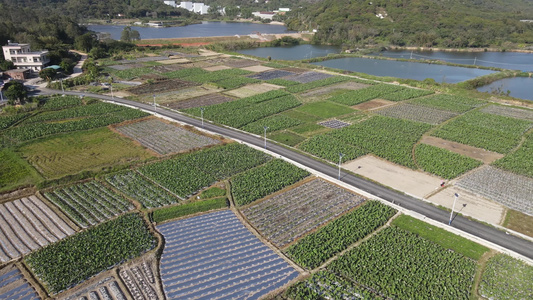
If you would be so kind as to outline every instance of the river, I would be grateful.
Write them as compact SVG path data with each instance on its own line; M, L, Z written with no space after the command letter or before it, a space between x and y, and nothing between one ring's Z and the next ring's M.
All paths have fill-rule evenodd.
M225 36L246 35L258 32L265 34L289 33L285 26L281 25L262 24L250 23L220 22L203 22L200 24L195 24L178 27L145 27L131 26L132 29L136 30L140 33L141 39L177 38L198 37ZM118 40L120 39L124 25L88 25L87 29L97 32L106 32L111 34L111 38Z

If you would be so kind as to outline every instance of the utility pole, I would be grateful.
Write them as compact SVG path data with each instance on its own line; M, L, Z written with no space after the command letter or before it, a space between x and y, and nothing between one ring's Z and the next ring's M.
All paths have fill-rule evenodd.
M345 154L339 153L339 161L338 168L339 168L338 172L339 170L338 175L338 180L341 180L341 168L342 158L344 155Z
M202 107L201 108L201 125L203 129L204 127L204 116L203 118L204 110L206 108Z
M154 110L156 110L156 96L157 95L153 94L153 102Z
M449 224L447 225L451 225L452 220L453 216L454 208L457 200L459 196L458 192L457 194L456 192L454 195L454 200L451 213L450 215Z
M267 146L266 133L266 132L269 127L268 126L264 126L264 147L266 150Z

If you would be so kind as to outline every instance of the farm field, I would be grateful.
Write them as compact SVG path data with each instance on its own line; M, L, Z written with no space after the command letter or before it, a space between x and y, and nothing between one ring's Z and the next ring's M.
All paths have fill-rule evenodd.
M387 297L402 299L428 299L432 298L447 299L469 299L476 269L476 261L438 245L415 234L394 226L385 229L330 264L327 269L346 278L353 279L359 284ZM374 254L379 250L379 255Z
M283 87L277 85L266 83L256 83L254 84L250 84L230 91L224 92L224 94L239 98L249 97L255 95L260 94L273 90L277 90Z
M229 298L238 299L258 299L268 293L284 286L300 274L245 228L232 211L226 210L191 218L170 222L156 227L162 233L166 241L161 260L161 278L167 299L196 299L201 296L213 299Z
M143 219L136 213L124 215L91 228L78 234L35 252L25 257L24 261L35 275L44 285L51 294L55 294L87 279L125 260L139 255L155 247L155 239L150 233Z
M45 197L61 209L67 215L82 228L98 224L125 212L131 210L135 207L121 196L115 193L97 181L89 181L91 182L82 183L43 193Z
M158 209L153 212L153 216L154 222L159 223L169 220L189 215L203 212L212 210L225 208L229 206L228 199L224 197L222 198L217 198L206 200L188 203L176 206L172 206Z
M455 142L449 141L439 138L431 136L423 136L420 143L440 148L454 152L458 154L482 161L484 163L489 164L505 156L499 153L488 151L484 149L478 148Z
M143 207L148 208L158 207L175 203L179 201L178 197L151 182L136 171L130 170L132 171L126 171L105 176L105 180L114 187L127 196L141 203Z
M120 268L119 275L131 295L137 300L153 300L164 299L159 294L157 285L160 281L155 277L158 275L154 270L155 265L153 260L148 261L144 260L141 262Z
M181 101L173 102L166 104L170 108L179 110L213 105L231 101L235 100L231 97L227 97L221 94L212 92L205 95L198 96L189 98L185 100Z
M12 264L1 269L0 270L0 299L20 300L28 300L41 299L35 290L24 277L21 271L14 265Z
M432 174L434 174L446 179L451 179L463 174L468 171L476 168L482 165L483 163L475 159L452 152L445 149L440 148L424 144L420 144L415 147L415 159L418 166L423 170Z
M11 149L5 148L0 150L0 159L2 171L0 174L0 191L7 191L20 186L29 185L33 185L42 180L42 177L28 162L21 158L14 152Z
M407 103L401 103L401 104L390 106L376 111L376 113L380 115L402 119L406 119L430 124L432 125L436 125L456 116L457 113L446 111L424 106L420 106Z
M515 151L501 159L493 163L493 165L511 172L533 178L533 159L530 158L533 157L533 133L529 133L529 135L525 139L522 145Z
M149 119L146 120L115 127L117 131L137 141L145 147L152 150L160 155L188 151L196 148L200 148L220 143L220 141L202 134L196 133L173 124L170 124L158 119Z
M103 279L94 284L90 285L82 290L74 292L69 295L63 297L59 297L59 299L64 300L91 299L122 300L127 300L126 294L119 285L116 278L112 276Z
M486 166L467 175L457 182L456 185L462 188L497 202L508 207L522 212L529 215L533 215L533 185L533 179L525 176L518 175L490 166Z
M2 204L0 204L0 262L3 263L16 259L33 251L63 239L75 233L75 230L41 200L35 196L31 196Z
M45 178L50 179L57 178L71 174L75 174L85 170L91 171L92 170L96 171L110 166L143 160L153 156L140 146L133 144L131 140L121 136L111 131L107 128L101 128L88 131L72 133L65 135L51 137L43 140L38 140L22 146L19 150L22 154Z
M174 90L177 90L194 86L199 85L198 83L189 81L185 81L177 79L171 79L169 80L165 80L153 83L144 84L134 87L127 89L127 91L133 94L138 95L151 94L158 93L162 93Z
M431 193L442 184L442 179L419 171L415 171L369 155L349 162L342 165L342 167L350 171L400 191L422 198Z
M533 278L533 266L525 264L524 262L503 254L498 254L490 258L482 275L479 290L480 295L486 298L493 299L529 299L533 297L533 281L530 279Z
M264 236L277 246L281 248L291 243L311 231L336 218L345 212L355 207L363 202L364 198L349 192L341 188L320 179L315 179L277 195L266 199L254 205L243 209L242 212L249 222Z
M489 106L482 108L480 111L484 113L488 113L503 116L515 118L524 120L533 121L533 111L527 109L511 107L506 106L494 105L489 105Z

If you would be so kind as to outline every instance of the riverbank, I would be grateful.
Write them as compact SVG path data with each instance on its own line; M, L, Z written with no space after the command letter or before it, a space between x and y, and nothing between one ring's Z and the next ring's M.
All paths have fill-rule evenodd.
M311 33L304 34L300 33L290 33L268 34L254 33L256 34L243 35L208 37L199 37L177 38L142 39L134 43L138 46L153 46L157 47L170 45L186 47L196 47L208 45L215 43L234 42L241 42L254 41L260 43L268 42L285 37L290 37L307 41L311 41L313 34Z
M518 49L496 48L439 48L417 47L406 47L392 46L387 48L386 46L387 50L399 51L403 50L408 51L419 51L424 52L422 51L445 52L468 52L472 53L483 52L508 52L529 53L533 53L533 49L529 50L530 49Z

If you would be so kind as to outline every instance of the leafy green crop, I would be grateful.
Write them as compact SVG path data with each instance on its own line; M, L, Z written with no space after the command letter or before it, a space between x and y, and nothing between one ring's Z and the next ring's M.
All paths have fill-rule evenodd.
M510 300L517 299L533 299L533 267L519 260L503 254L497 254L489 260L481 278L479 289L479 293L484 297L490 299L506 299Z
M270 116L248 124L242 127L243 130L256 134L260 134L264 133L264 126L268 126L268 131L271 132L296 126L302 124L302 121L283 115L279 115Z
M431 96L413 100L408 103L421 105L439 109L441 109L459 113L463 113L480 106L486 103L486 102L476 99L453 95L445 94L437 94Z
M457 177L462 174L483 164L482 162L469 157L452 152L448 150L424 144L419 144L415 150L415 158L419 166L425 171L437 175L446 179L451 179Z
M354 105L383 96L389 94L396 92L405 88L400 86L388 84L379 84L375 85L361 89L356 90L347 92L339 95L333 96L327 100L350 106Z
M154 222L159 223L168 220L196 213L217 209L223 208L228 206L228 200L225 198L216 198L212 199L194 202L176 206L172 206L158 209L153 212L153 218Z
M531 177L533 177L533 134L529 134L529 135L519 149L512 153L497 161L493 163L493 165L506 170L519 174Z
M30 269L44 284L49 291L54 294L73 286L128 259L135 257L155 247L155 239L150 233L143 219L137 214L127 214L72 236L34 252L24 259Z
M331 77L306 83L296 85L288 86L286 89L288 92L295 93L303 92L312 89L320 87L342 82L351 80L351 78L343 76L333 76L335 77Z

